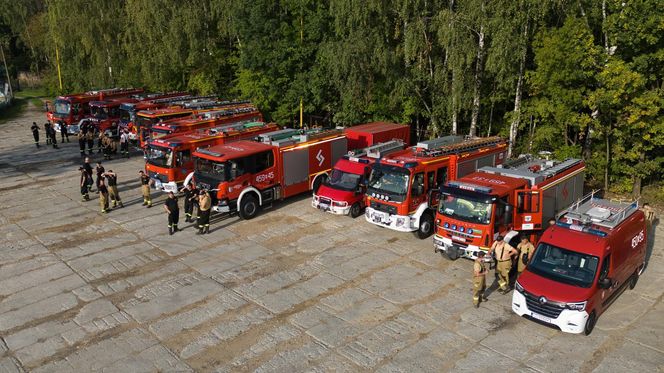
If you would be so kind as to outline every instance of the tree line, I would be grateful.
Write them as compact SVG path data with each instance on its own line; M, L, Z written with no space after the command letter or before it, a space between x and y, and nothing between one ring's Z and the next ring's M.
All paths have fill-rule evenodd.
M269 119L284 125L298 124L301 104L307 120L345 126L375 119L411 123L419 139L450 134L486 136L499 134L511 140L510 153L549 151L557 158L583 157L589 166L587 180L591 186L638 195L643 184L660 182L664 163L663 81L664 77L664 7L656 0L203 0L1 0L0 40L9 50L12 73L26 69L40 74L52 94L86 90L92 87L141 86L157 91L188 90L253 100ZM59 60L63 86L60 90L56 65Z

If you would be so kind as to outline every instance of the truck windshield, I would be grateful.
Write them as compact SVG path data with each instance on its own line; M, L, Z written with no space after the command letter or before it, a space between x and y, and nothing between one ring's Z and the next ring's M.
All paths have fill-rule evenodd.
M389 196L391 200L401 202L404 200L408 192L408 188L410 176L410 171L401 167L380 164L376 164L373 168L368 185L367 194L375 193L384 194Z
M159 147L151 144L147 146L146 152L147 162L150 164L161 167L172 167L173 161L173 150L169 148Z
M90 113L93 118L100 119L105 119L109 117L109 110L107 107L91 106L90 109Z
M333 169L327 184L328 185L333 188L342 190L353 191L357 190L361 177L361 175L354 174L342 171L337 169Z
M212 178L218 182L225 181L226 175L226 163L220 163L205 159L199 157L196 161L196 172L197 176L202 176L208 178Z
M456 196L449 194L443 194L439 204L439 212L446 216L468 222L483 224L489 224L491 219L492 203L472 199L466 197Z
M598 266L599 260L596 256L589 255L564 249L545 243L540 243L537 247L535 254L527 268L531 272L551 280L579 287L588 288L592 286Z
M68 101L64 100L55 100L54 106L55 108L55 114L66 115L70 114L71 105Z

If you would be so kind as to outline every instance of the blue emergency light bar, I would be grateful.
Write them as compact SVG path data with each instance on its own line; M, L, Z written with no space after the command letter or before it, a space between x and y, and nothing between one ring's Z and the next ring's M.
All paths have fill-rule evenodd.
M203 154L204 154L217 157L221 157L223 154L221 153L212 151L206 148L200 148L200 147L196 149L196 152Z
M492 188L484 186L480 186L468 183L466 183L455 181L452 181L448 182L448 186L454 187L465 190L473 191L486 194L490 194L492 192Z
M556 226L572 230L580 231L586 233L592 234L601 237L605 237L609 234L600 230L576 224L570 224L559 221L557 221Z

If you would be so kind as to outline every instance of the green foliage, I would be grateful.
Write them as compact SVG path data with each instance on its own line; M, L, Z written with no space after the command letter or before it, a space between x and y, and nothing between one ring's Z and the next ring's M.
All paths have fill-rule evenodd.
M348 125L371 120L388 120L413 124L421 138L448 134L455 124L459 133L468 133L472 117L479 117L478 132L508 136L511 120L520 117L515 146L517 152L548 150L558 158L584 157L588 165L588 180L597 185L608 184L613 190L638 192L642 181L656 184L664 172L664 123L662 118L664 75L664 7L656 0L617 1L503 0L278 0L97 0L0 0L0 42L6 47L12 76L22 69L40 72L50 94L110 86L143 86L150 90L191 90L202 94L216 93L225 98L251 99L264 113L266 118L284 125L298 125L301 101L307 122L327 121L329 125ZM60 91L57 74L56 51L58 51L64 87ZM520 99L520 111L514 109Z

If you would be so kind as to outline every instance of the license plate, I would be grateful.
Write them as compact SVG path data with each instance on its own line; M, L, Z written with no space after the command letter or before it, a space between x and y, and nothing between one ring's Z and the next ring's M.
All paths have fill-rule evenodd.
M457 236L453 235L451 238L454 240L465 242L465 239L462 237Z
M161 181L157 180L155 180L155 184L154 182L155 188L159 189L163 186L162 185Z
M548 323L552 323L552 319L538 314L537 313L531 312L531 317L532 317L541 321L547 322Z
M319 209L324 210L328 210L330 206L331 205L325 204L321 204L323 203L319 204Z
M372 216L372 220L375 222L382 222L384 220L384 216L382 214L374 213Z

